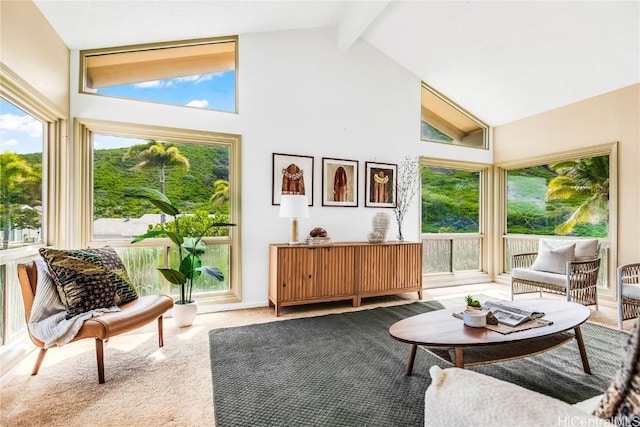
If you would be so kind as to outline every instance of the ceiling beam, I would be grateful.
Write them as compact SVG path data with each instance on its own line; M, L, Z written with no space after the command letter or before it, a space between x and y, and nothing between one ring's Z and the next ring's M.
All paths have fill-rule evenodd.
M344 17L338 28L338 49L341 51L347 51L353 44L366 30L371 24L381 13L391 0L378 1L345 2Z

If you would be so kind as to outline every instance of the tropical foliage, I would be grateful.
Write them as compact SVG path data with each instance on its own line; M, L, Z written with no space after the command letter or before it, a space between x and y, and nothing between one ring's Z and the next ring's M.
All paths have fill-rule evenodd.
M167 281L180 287L180 296L177 304L186 304L193 301L192 292L194 281L200 277L203 273L220 281L225 280L222 272L218 267L202 265L201 257L207 250L202 238L211 235L211 230L236 225L221 221L212 216L204 216L192 222L202 221L197 227L192 224L188 233L194 233L189 237L181 232L179 218L183 215L164 194L157 190L149 188L141 187L142 188L131 189L126 192L125 196L136 199L145 200L149 202L164 213L173 217L173 225L170 229L162 223L142 235L135 237L132 243L136 243L149 238L168 237L177 248L178 252L179 265L177 269L173 268L162 268L158 269Z
M41 225L40 214L31 207L41 205L42 160L39 154L39 162L29 163L27 159L15 153L8 151L0 154L0 202L2 206L2 215L0 219L3 231L2 236L2 249L8 249L11 228L39 229Z

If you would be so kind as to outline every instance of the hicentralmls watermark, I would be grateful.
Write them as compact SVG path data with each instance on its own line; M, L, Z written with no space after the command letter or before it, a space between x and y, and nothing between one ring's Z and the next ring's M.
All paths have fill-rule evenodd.
M567 416L563 417L559 417L557 426L560 427L640 427L640 416L634 416L631 418L623 417L625 418L614 418L610 420L600 419L587 419L577 416Z

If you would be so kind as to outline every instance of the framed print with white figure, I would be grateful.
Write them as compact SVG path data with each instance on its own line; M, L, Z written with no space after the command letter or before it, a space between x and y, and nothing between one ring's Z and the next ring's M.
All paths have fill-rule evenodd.
M294 155L289 154L273 153L272 164L272 205L280 205L281 197L284 194L301 195L306 195L308 200L308 205L313 207L313 192L314 158L310 156Z

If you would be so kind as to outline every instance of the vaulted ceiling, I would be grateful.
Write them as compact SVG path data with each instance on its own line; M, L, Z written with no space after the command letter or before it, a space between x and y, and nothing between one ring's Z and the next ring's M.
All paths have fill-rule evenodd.
M496 126L640 82L640 1L305 1L198 1L90 0L78 1L34 0L36 4L70 49L88 49L145 43L263 32L328 27L336 28L336 47L346 52L360 38L492 126Z

